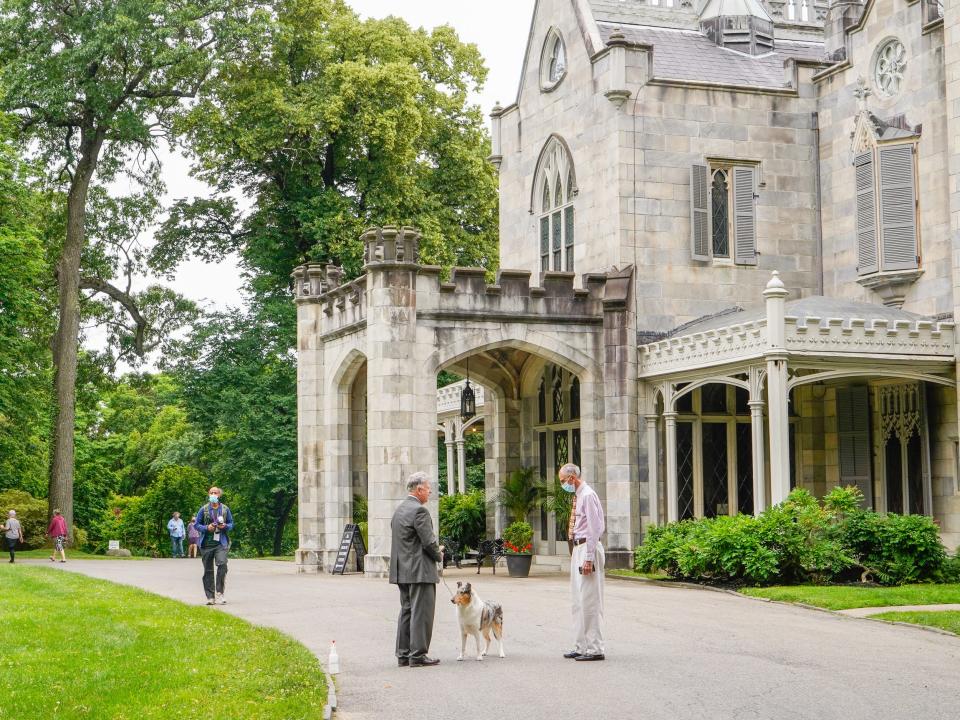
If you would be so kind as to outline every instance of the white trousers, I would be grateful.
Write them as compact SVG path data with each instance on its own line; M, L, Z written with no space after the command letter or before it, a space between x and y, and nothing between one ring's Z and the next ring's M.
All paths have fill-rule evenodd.
M604 648L602 630L603 608L604 569L605 562L603 545L597 543L592 573L584 576L578 570L584 563L586 552L586 543L574 547L571 562L570 574L574 639L574 650L583 654L604 654Z

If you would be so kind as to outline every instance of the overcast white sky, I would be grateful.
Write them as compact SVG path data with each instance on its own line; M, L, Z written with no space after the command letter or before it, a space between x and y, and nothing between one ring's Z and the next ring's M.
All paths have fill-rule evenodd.
M504 105L514 102L533 8L534 0L486 0L482 3L458 0L349 0L349 4L363 17L401 16L413 26L432 28L444 24L453 25L463 41L477 44L490 72L486 85L474 99L486 116L498 100ZM191 261L180 268L173 285L182 294L216 308L235 307L241 303L239 270L234 263L226 262L214 266L198 261ZM164 173L168 188L167 204L176 198L208 195L206 187L189 176L189 162L177 153L163 153Z

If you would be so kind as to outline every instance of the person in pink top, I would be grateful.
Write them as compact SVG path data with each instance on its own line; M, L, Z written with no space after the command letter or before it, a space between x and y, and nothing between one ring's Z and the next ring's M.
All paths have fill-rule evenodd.
M51 563L55 561L58 551L61 557L60 562L66 562L65 551L65 544L67 536L67 530L66 523L59 509L55 509L46 534L53 539L55 544L53 553L50 559Z

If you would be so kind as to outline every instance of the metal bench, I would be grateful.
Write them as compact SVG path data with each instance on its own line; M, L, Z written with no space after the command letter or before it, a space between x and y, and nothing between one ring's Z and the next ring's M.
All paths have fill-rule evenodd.
M505 556L504 540L498 538L494 540L485 540L481 542L477 554L477 574L480 574L480 570L484 559L488 557L492 558L493 573L496 574L496 565L499 560Z

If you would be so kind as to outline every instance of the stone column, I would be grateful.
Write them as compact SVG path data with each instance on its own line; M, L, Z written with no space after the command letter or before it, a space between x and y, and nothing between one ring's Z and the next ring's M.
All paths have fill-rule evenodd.
M666 475L666 492L667 522L676 522L679 518L678 478L677 457L677 438L676 431L677 413L671 409L664 412L665 427Z
M445 430L446 466L447 493L452 495L456 493L457 483L454 444L449 431Z
M456 457L459 491L462 494L466 493L466 472L465 449L465 441L462 435L456 441Z
M785 300L788 293L775 270L763 294L766 301L767 329L768 346L765 355L767 362L767 392L770 439L771 504L778 504L785 500L790 490L789 461L788 389L787 382L787 358L785 346Z
M754 515L759 515L766 507L765 449L764 412L765 403L763 397L764 371L760 368L755 367L749 369L749 381L750 387L748 404L751 415L752 445L752 462L753 484Z
M296 564L299 573L316 573L322 571L324 546L323 481L324 428L321 410L323 399L324 357L321 336L322 310L317 301L321 291L320 277L322 270L320 266L312 265L299 268L293 273L294 289L297 311L298 501L298 548L296 552Z
M656 526L660 522L659 518L658 475L658 418L656 414L646 415L647 441L647 459L649 495L648 500L650 523Z
M635 312L632 300L633 265L623 270L608 274L604 288L603 307L604 362L603 366L604 440L603 444L606 493L606 562L611 568L632 567L634 547L640 542L639 441L638 363Z
M947 184L949 195L949 206L951 223L950 236L952 263L951 276L953 295L954 318L960 318L960 3L947 1L943 3L944 14L943 27L946 92L945 103L949 180ZM956 349L956 377L960 377L960 342ZM957 403L958 416L957 421L960 425L960 403ZM945 500L952 504L954 500Z
M388 573L391 540L390 523L393 512L406 493L405 480L412 472L425 471L436 482L436 379L426 370L433 347L433 335L425 331L419 338L416 317L416 287L419 234L413 229L388 227L368 231L364 235L367 283L368 400L369 546L364 571L369 576L384 576ZM436 522L436 487L430 509Z

